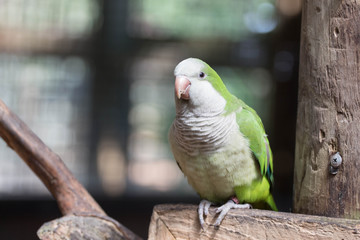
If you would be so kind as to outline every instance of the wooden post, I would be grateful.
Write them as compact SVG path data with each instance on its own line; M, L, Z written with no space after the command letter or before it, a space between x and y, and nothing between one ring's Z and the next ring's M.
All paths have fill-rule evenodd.
M301 213L349 218L360 219L360 80L360 0L304 0L303 7L301 37L299 88L294 181L294 211ZM336 152L339 152L343 160L336 175L329 174L330 156Z

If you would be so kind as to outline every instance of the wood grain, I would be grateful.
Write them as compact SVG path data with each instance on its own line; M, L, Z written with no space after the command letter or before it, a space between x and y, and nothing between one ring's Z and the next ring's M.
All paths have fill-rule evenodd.
M198 221L197 206L180 204L176 205L156 205L154 208L149 230L149 240L176 239L176 240L185 239L217 239L221 240L236 239L275 239L279 240L284 239L302 239L313 240L344 239L360 239L360 221L344 219L305 215L253 209L232 209L227 215L218 229L213 226L216 219L215 208L210 208L210 215L206 219L206 225L203 231Z
M315 1L305 0L303 6L301 36L298 107L294 175L294 211L301 213L347 218L360 219L360 147L360 57L360 0L319 0ZM330 156L336 152L340 152L343 162L336 175L329 174Z

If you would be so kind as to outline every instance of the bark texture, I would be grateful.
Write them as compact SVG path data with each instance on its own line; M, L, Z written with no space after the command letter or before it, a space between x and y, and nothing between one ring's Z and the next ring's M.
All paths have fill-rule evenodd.
M299 95L296 137L296 147L294 177L294 211L301 213L358 219L360 218L360 147L360 26L360 0L305 0L303 4L300 57ZM330 156L339 151L343 161L336 175L329 174Z
M304 215L253 209L232 209L225 217L219 228L213 226L218 215L215 212L215 208L211 207L209 216L207 216L204 229L201 228L197 213L197 206L193 205L182 205L184 204L172 205L155 205L149 229L149 240L176 239L203 239L201 240L212 239L224 240L233 239L276 239L280 240L297 239L317 240L340 239L360 239L360 221L343 219Z

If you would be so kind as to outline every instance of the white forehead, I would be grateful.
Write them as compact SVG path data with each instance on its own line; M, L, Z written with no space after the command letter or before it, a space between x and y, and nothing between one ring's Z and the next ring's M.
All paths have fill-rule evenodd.
M194 58L189 58L182 61L175 67L174 74L176 76L182 75L187 76L191 76L198 75L199 72L205 67L205 63L202 60Z

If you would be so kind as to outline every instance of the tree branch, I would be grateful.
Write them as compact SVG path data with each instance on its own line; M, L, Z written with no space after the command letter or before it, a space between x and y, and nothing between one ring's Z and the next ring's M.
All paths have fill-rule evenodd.
M0 100L0 135L5 141L26 163L41 180L57 201L59 208L63 215L71 215L95 217L102 221L111 221L125 238L122 239L138 239L136 235L115 220L107 216L103 210L82 185L77 181L73 175L65 165L59 156L57 155L38 138L35 133L31 131L27 125L18 117Z

